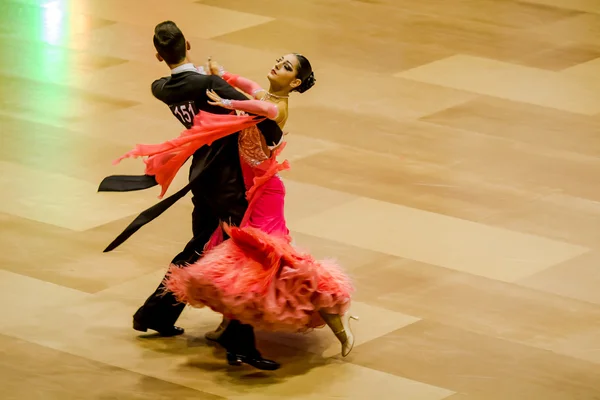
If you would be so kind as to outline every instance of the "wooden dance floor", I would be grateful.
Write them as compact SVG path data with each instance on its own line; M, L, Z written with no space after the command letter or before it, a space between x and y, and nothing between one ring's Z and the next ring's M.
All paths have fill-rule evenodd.
M0 0L0 398L26 400L117 399L182 399L585 400L600 399L600 0ZM141 160L129 160L116 167L110 163L137 143L156 143L178 135L182 128L165 106L150 95L150 82L170 72L154 58L153 26L169 18L179 24L191 43L193 60L200 64L210 55L230 70L266 84L266 74L278 56L291 52L303 52L315 67L317 85L306 94L291 96L287 156L293 168L282 175L288 190L286 212L296 243L320 257L337 257L357 283L352 312L361 319L353 325L358 343L348 358L341 358L339 344L329 329L299 335L258 334L262 354L283 363L279 371L263 372L247 367L228 367L221 349L207 344L203 335L221 320L210 310L186 309L179 322L186 335L163 339L131 330L132 314L158 284L168 264L191 236L191 203L187 197L115 251L104 255L102 249L142 210L157 202L158 189L129 193L96 193L99 181L109 174L142 173ZM182 171L170 192L184 185L188 174Z

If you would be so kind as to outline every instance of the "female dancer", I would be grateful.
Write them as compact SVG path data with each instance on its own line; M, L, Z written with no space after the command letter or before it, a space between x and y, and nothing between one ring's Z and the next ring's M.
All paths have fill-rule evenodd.
M286 145L266 146L263 134L268 125L258 124L242 130L239 137L239 149L249 203L248 210L239 228L223 227L232 239L222 242L222 229L217 230L208 244L204 256L196 263L184 268L171 267L166 284L179 300L197 307L208 306L225 316L217 331L207 334L208 339L217 340L226 327L229 317L265 330L302 331L328 324L342 345L342 355L347 356L353 347L354 337L350 328L348 309L350 304L351 282L335 263L315 260L308 254L300 252L292 246L284 215L285 187L276 172L289 168L287 162L277 164L276 157ZM209 59L208 69L213 75L217 73L230 84L251 96L255 100L245 101L233 101L221 98L214 92L207 93L214 105L265 117L283 129L288 117L288 99L291 91L303 93L314 85L315 80L311 65L303 55L289 53L278 60L267 76L270 83L269 90L265 90L256 83L244 78L224 71L222 67ZM200 113L199 124L203 122Z

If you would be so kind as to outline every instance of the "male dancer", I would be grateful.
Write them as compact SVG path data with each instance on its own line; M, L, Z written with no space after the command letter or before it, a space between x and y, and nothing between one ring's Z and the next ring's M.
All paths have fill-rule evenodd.
M193 237L181 253L174 258L172 263L183 267L198 260L206 244L222 220L239 226L248 205L245 196L245 188L240 164L237 139L238 135L234 134L215 141L211 146L203 146L194 153L190 170L190 183L181 190L140 215L105 251L111 251L142 226L159 215L190 190L193 195L192 231ZM245 96L216 75L201 75L187 57L191 46L174 22L166 21L155 26L154 45L157 51L156 57L160 62L164 61L171 70L171 76L155 80L152 85L152 94L159 100L167 104L175 117L188 129L192 127L195 115L200 111L222 114L231 111L208 104L207 90L212 89L225 99L248 100ZM177 301L171 292L166 292L162 283L133 316L133 328L139 331L155 330L162 336L173 336L182 334L184 330L174 325L186 305ZM232 365L238 365L244 362L259 369L274 370L280 368L278 363L263 358L256 348L253 327L232 321L217 341L227 350L227 361ZM156 185L155 177L145 176L136 182L134 177L107 177L98 191L125 191L142 189ZM276 144L281 138L266 138L267 142Z

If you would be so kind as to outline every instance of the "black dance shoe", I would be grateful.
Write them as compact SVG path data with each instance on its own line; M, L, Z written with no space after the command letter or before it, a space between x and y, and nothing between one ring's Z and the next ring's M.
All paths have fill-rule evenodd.
M255 354L251 356L247 355L233 353L228 351L227 354L227 360L229 365L235 366L239 366L244 363L249 365L260 370L274 371L280 368L280 364L274 361L263 358L260 354Z
M160 327L162 328L157 327L153 327L142 323L134 319L133 324L133 329L137 331L146 332L149 330L153 330L157 332L160 336L165 337L171 337L181 335L185 332L184 329L176 326L166 327L168 328Z

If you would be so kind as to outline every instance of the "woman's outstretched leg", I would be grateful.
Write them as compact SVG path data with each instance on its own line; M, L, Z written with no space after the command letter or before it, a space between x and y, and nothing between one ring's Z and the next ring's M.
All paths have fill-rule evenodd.
M357 317L352 316L348 313L342 316L335 314L330 314L320 311L320 315L333 332L342 345L342 356L347 356L353 348L355 339L349 323L350 319L358 320Z

